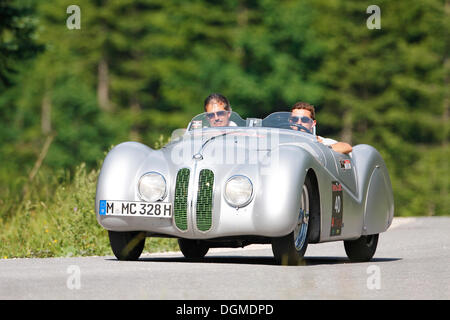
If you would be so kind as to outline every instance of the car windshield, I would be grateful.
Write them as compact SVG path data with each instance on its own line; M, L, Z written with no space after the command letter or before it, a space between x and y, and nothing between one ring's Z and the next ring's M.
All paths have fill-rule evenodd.
M292 116L290 112L276 112L269 115L265 119L253 118L248 118L244 121L236 112L228 111L221 111L213 113L203 113L195 116L189 124L188 131L197 129L210 128L221 128L244 127L262 127L286 129L310 133L310 134L314 134L311 121L309 118L302 119L301 117Z
M312 124L313 120L307 117L302 117L294 116L289 112L276 112L271 114L262 120L262 127L267 127L276 128L287 129L304 132L312 134L315 134L314 126Z

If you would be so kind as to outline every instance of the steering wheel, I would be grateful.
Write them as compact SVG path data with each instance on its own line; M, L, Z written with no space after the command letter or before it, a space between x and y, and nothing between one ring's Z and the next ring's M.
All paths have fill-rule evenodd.
M311 130L307 129L307 128L299 124L292 124L294 123L290 124L290 127L295 127L299 130L297 131L303 131L311 134L312 133Z
M278 123L278 124L273 126L274 128L278 128L283 129L293 130L292 127L292 126L294 126L289 123Z

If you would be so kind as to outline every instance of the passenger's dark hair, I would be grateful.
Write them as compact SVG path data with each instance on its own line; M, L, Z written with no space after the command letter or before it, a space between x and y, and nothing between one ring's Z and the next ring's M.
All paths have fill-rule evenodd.
M205 99L204 104L204 109L206 113L206 107L210 104L214 102L217 102L224 105L225 110L230 111L231 111L230 103L226 97L218 93L212 93Z

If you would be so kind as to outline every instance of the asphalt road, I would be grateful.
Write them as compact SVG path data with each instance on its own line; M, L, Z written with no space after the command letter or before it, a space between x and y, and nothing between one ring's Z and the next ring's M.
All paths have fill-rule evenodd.
M396 218L389 230L381 235L375 257L369 263L350 263L345 254L342 242L309 245L304 266L275 266L270 246L254 245L241 249L212 249L202 262L186 261L180 253L143 254L138 262L118 262L113 256L36 259L12 259L0 260L0 299L218 299L259 299L263 300L282 299L450 299L450 217L428 218Z

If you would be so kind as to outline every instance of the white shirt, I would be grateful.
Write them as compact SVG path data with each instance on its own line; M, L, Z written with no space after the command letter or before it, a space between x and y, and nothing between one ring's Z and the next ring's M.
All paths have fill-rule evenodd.
M338 141L335 140L330 138L325 138L320 136L318 137L322 140L322 144L327 145L325 146L330 146L337 143Z

